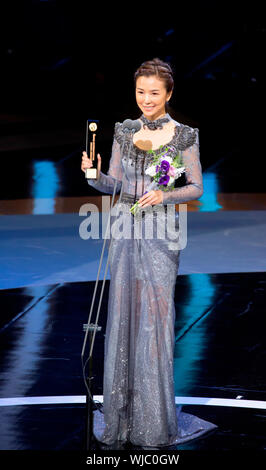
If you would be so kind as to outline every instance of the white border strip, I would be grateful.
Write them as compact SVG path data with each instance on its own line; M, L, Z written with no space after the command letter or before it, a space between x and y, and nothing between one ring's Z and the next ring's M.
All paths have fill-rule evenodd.
M230 399L203 397L189 397L175 396L175 403L178 405L202 405L215 406L234 407L243 408L266 409L266 401L256 400ZM53 396L31 397L0 398L0 407L9 406L41 405L70 404L80 404L86 402L86 395L82 396ZM93 399L97 402L103 403L103 395L95 395Z
M249 408L266 409L266 401L256 400L248 400L236 398L236 399L213 398L203 397L175 397L176 404L191 405L198 405L219 406L232 407Z

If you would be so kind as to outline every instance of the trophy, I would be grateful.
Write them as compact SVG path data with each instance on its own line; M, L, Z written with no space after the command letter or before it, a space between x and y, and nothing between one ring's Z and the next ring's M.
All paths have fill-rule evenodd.
M96 136L97 124L100 121L94 120L87 120L86 135L86 152L93 164L95 163L95 140ZM96 179L98 178L98 174L97 167L90 167L92 168L87 168L85 171L85 178L90 179ZM90 142L90 152L88 155L88 147L89 131L90 131L92 135L92 139Z

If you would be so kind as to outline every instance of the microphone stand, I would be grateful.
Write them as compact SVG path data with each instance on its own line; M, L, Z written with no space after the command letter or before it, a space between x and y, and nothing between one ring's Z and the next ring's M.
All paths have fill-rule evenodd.
M97 446L98 442L93 433L93 403L98 409L98 405L93 401L93 391L92 382L94 377L92 375L93 370L92 367L92 353L94 345L96 332L102 330L98 325L98 321L101 305L109 261L111 244L112 244L112 238L109 246L108 255L104 276L97 313L95 323L91 323L91 319L92 315L99 278L99 276L106 244L107 234L110 226L111 212L113 207L117 184L117 180L116 178L113 191L111 204L103 246L96 281L89 316L88 323L83 325L83 330L86 331L83 344L81 356L84 383L86 387L86 431L85 444L86 450L91 451L93 440ZM123 124L124 139L122 144L121 157L122 159L126 135L129 131L137 132L129 127L135 121L126 120ZM90 349L89 356L84 363L84 356L86 347L88 340L88 336L89 334ZM86 376L85 369L88 361L89 363L89 369L88 376ZM122 194L122 187L120 193L118 202L119 204ZM128 154L130 153L131 147L130 145Z

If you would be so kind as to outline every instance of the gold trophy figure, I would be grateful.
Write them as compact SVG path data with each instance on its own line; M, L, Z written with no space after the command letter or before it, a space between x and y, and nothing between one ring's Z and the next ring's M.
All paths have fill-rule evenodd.
M86 137L86 152L88 156L88 138L89 130L92 134L92 139L90 142L90 153L89 157L93 164L95 163L95 141L96 137L97 123L99 121L93 121L87 120ZM87 168L85 171L85 178L88 179L97 179L98 177L97 167L90 167L92 168Z

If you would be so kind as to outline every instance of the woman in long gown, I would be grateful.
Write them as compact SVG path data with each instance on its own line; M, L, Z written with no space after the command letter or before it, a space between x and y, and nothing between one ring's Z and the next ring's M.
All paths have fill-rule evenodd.
M174 222L171 229L159 234L166 219L166 207L196 199L203 194L202 174L199 153L198 129L184 125L172 119L166 111L166 105L173 91L173 77L171 67L158 59L143 63L135 74L136 100L142 114L139 120L141 127L135 134L125 133L122 123L116 123L111 157L107 176L101 170L101 158L98 154L99 180L88 179L88 183L101 192L111 194L115 190L120 196L111 213L110 268L110 281L104 357L103 414L95 411L96 428L95 434L98 440L107 445L128 442L136 446L157 448L177 444L198 437L215 428L213 424L181 411L175 404L173 360L175 337L175 316L174 293L180 258L180 251L173 242L179 228L179 215L174 209ZM152 178L145 172L154 157L149 150L157 154L167 149L170 156L181 152L187 185L167 191L150 189ZM81 167L83 171L92 165L84 151ZM138 200L141 208L135 216L130 212L130 208ZM145 236L147 228L153 230L153 236ZM145 223L141 224L142 217L138 213L145 214Z

